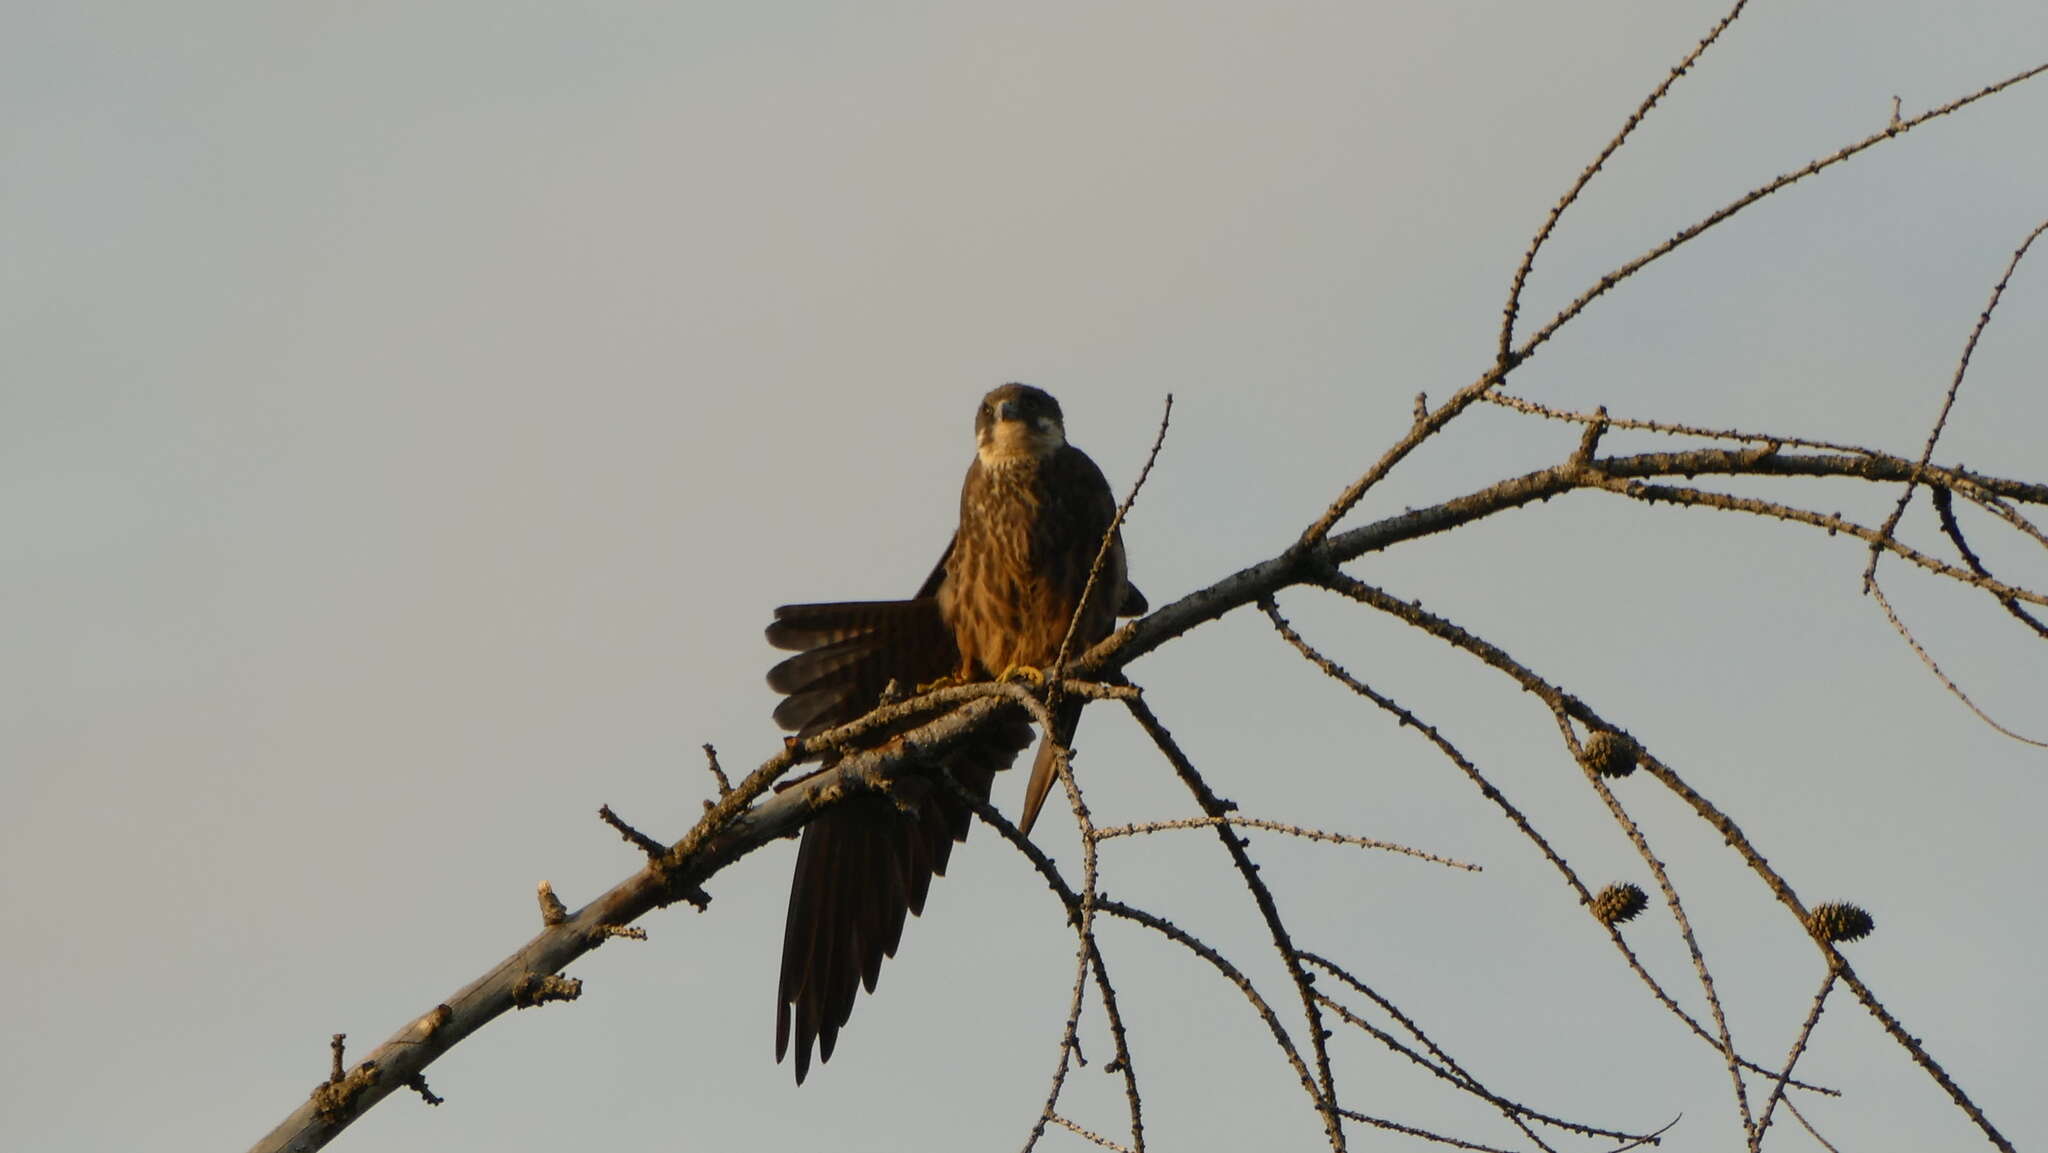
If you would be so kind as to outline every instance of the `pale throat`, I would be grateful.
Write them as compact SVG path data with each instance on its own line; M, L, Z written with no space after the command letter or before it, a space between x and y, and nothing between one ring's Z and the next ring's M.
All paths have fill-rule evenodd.
M1000 421L981 431L978 437L977 455L983 466L993 468L1046 458L1065 445L1064 433L1059 423L1050 417L1040 417L1034 422L1015 420Z

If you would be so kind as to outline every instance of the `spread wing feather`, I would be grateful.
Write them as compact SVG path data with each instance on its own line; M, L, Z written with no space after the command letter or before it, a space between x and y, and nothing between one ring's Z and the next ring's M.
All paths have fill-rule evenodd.
M791 891L778 989L776 1051L780 1061L794 1042L798 1082L807 1074L814 1046L820 1061L829 1058L861 988L874 991L884 958L895 954L907 916L922 911L934 875L943 875L955 842L964 839L972 823L972 810L933 782L905 781L897 798L857 797L819 816L803 832ZM769 686L787 695L774 712L777 722L805 737L857 718L872 708L892 679L906 690L948 674L957 662L957 649L933 599L927 596L905 601L796 605L779 607L766 635L774 646L795 652L768 673ZM994 773L1008 767L1033 736L1028 722L1020 718L994 726L947 755L947 767L968 793L986 800Z
M766 633L771 644L796 653L769 670L768 686L787 695L774 712L776 722L802 738L859 717L872 708L892 679L906 691L946 675L957 660L953 639L933 598L919 598L906 601L862 602L781 606Z

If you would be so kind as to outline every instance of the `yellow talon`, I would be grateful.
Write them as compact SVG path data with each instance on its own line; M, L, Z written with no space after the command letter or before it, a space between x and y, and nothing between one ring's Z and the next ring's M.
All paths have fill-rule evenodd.
M1036 667L1025 665L1011 665L1003 670L996 680L1003 682L1018 680L1028 681L1035 687L1043 687L1046 681L1044 673Z
M915 689L916 693L921 694L951 687L960 682L958 678L951 674L946 674L932 681L918 684Z

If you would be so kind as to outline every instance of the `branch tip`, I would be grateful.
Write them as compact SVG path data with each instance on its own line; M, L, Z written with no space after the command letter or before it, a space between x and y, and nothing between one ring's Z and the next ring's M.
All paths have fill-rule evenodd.
M343 1049L345 1034L333 1034L330 1046L334 1057L329 1079L316 1086L310 1098L317 1117L326 1125L337 1126L349 1119L354 1112L356 1103L363 1093L376 1084L380 1068L375 1060L366 1060L353 1071L343 1072Z
M1596 408L1593 419L1585 424L1579 444L1572 458L1572 463L1581 467L1590 466L1600 440L1608 428L1607 410L1604 405Z
M549 881L541 880L537 887L537 898L541 913L541 918L544 926L552 927L562 924L567 918L567 908L554 892Z
M598 814L603 821L609 825L627 841L642 851L655 866L662 865L668 854L668 847L636 829L621 818L607 805L601 805Z
M732 786L729 779L721 767L716 750L713 744L707 742L701 746L706 757L708 770L714 777L721 798L732 792Z
M405 1082L406 1086L416 1092L428 1106L438 1106L444 1103L444 1099L434 1094L428 1086L422 1073L415 1072Z
M517 1009L532 1007L551 1001L570 1001L580 997L583 982L579 979L566 977L559 974L535 974L529 973L518 982L511 991L512 1002Z

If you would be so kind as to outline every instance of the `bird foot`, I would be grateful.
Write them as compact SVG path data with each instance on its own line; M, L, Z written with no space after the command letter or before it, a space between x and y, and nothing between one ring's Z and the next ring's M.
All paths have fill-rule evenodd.
M1027 665L1010 665L996 679L1001 682L1028 681L1035 687L1043 687L1046 682L1046 676L1039 668Z
M964 683L964 679L952 674L946 674L928 682L919 683L915 689L916 694L921 694L955 686Z

